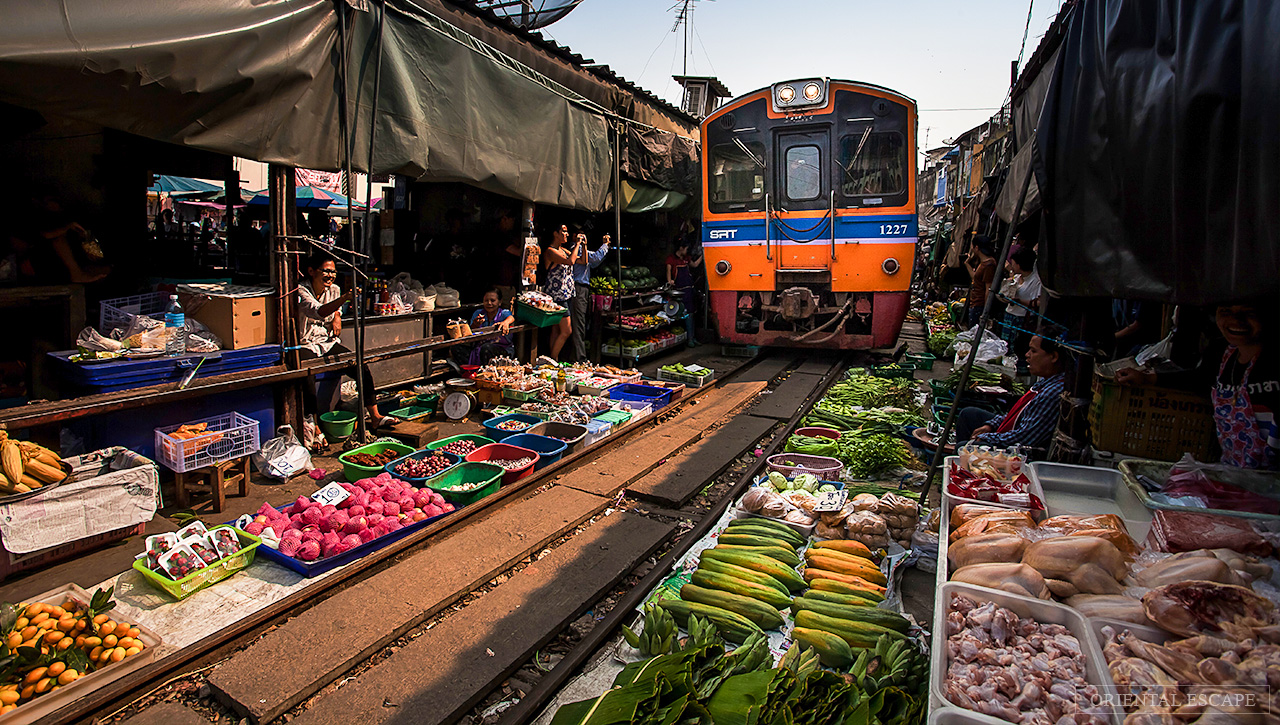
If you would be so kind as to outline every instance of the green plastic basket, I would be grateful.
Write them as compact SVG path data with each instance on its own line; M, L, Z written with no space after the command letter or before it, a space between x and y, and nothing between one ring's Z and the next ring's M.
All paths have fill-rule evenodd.
M343 465L344 476L348 482L354 482L361 479L375 477L384 471L383 466L375 467L365 466L353 463L349 460L349 456L360 453L365 453L375 455L389 449L394 449L398 453L396 459L415 452L414 448L404 444L392 442L385 442L366 445L341 454L338 459Z
M229 577L252 564L256 556L256 549L262 543L260 539L237 528L231 527L239 538L242 548L239 552L219 560L181 579L175 581L148 568L145 556L134 560L132 567L150 583L176 599L181 600L200 590Z
M435 440L425 446L426 450L436 450L455 441L468 440L474 443L477 448L496 442L491 439L483 436L472 434L461 434Z
M549 327L558 324L568 313L567 309L557 312L550 312L516 301L515 306L515 316L517 320L539 327Z
M502 478L506 471L502 466L481 462L463 462L427 480L422 486L438 493L447 501L459 507L473 503L499 490ZM480 483L476 488L466 491L454 490L457 486Z
M908 353L905 357L906 362L913 365L916 370L930 372L937 359L934 355L928 353L916 354Z
M320 415L319 426L326 436L336 439L342 439L351 436L357 424L356 414L348 411L330 411Z
M874 367L869 370L872 376L889 379L896 378L912 378L915 370L914 368L899 367L897 368L885 366L886 367Z
M611 410L606 411L594 416L595 419L610 423L617 427L626 423L631 419L632 415L630 411Z
M431 404L415 404L391 411L388 415L403 420L411 421L431 415L435 412L435 404L433 400Z

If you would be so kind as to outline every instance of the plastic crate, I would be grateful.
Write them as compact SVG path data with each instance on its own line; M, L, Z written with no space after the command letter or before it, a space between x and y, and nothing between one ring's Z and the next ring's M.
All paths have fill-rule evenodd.
M514 434L527 432L527 429L544 421L534 416L522 413L513 413L496 417L482 423L487 432L487 436L495 442L499 442ZM527 423L524 428L517 430L503 430L496 427L502 423L513 420Z
M918 354L912 353L908 353L905 357L905 362L913 365L916 370L923 371L932 371L933 366L937 359L934 355L927 353L922 353Z
M632 415L629 411L615 410L609 410L594 416L595 420L603 421L609 423L615 427L619 427L631 420Z
M671 400L671 392L663 388L633 383L624 383L609 389L607 397L613 400L623 400L653 403L655 411L660 410L668 405Z
M622 412L630 412L632 421L641 419L653 413L654 412L653 403L648 401L630 400L618 400L616 404L615 410Z
M500 466L482 462L463 462L427 480L423 485L427 489L440 494L446 501L458 507L473 503L499 490L505 470ZM457 491L457 487L473 483L481 483L478 487L464 491Z
M869 369L870 374L876 377L891 379L896 378L912 378L915 371L915 367L900 367L882 366L880 367L873 367Z
M1088 413L1091 442L1095 448L1154 460L1175 461L1185 453L1190 453L1200 460L1208 459L1215 435L1212 404L1207 396L1151 386L1123 386L1095 375L1093 383L1093 397Z
M396 451L399 458L414 452L414 448L410 446L396 442L385 442L369 444L346 452L338 456L338 460L343 466L344 477L350 483L366 478L375 477L384 471L385 467L377 467L365 466L351 462L349 457L355 454L364 453L375 455L389 449Z
M140 573L147 581L176 599L181 600L200 590L229 577L252 564L261 540L235 527L230 527L235 531L242 547L240 551L232 555L221 559L181 579L175 581L148 568L146 564L146 554L134 560L133 569Z
M459 464L462 460L460 456L447 452L424 449L407 455L385 465L384 470L395 478L399 479L416 486L420 487L424 485L426 481ZM441 455L450 463L447 467L433 476L419 477L410 477L397 472L397 466L408 459L422 459L434 455Z
M206 433L186 440L175 438L169 434L179 429L181 425L168 426L155 430L155 448L158 461L175 472L183 473L220 462L245 456L259 451L259 421L235 412L189 422L183 425L207 424Z
M654 387L659 387L668 390L670 394L670 400L673 403L682 397L686 387L685 383L659 380L649 380L642 383Z
M598 386L586 384L583 380L578 383L578 390L579 394L583 395L604 396L606 391L618 384L611 379L608 385ZM602 381L603 376L599 376Z
M503 467L502 485L508 485L532 473L538 461L539 455L536 451L530 449L507 444L502 442L497 442L476 450L469 454L465 460L472 463L479 462L489 463L494 460L510 460L531 457L532 461L520 468L510 469Z
M668 381L682 383L691 387L699 388L711 381L714 377L714 370L708 369L705 375L699 376L676 372L670 372L659 368L657 372L657 379L660 381Z
M566 443L557 439L535 434L525 433L509 437L504 443L514 446L535 451L538 455L538 459L535 464L534 471L539 470L561 459L567 448Z
M568 308L555 312L544 311L526 304L517 300L515 304L515 316L517 320L539 327L549 327L558 324L568 313Z
M536 425L530 429L527 434L543 436L565 443L566 447L565 455L575 453L581 446L588 433L587 427L582 425L553 421L549 421Z
M534 399L544 390L550 386L542 386L531 390L520 390L509 388L503 388L502 394L504 398L520 402L526 402Z
M606 437L612 432L613 424L607 421L594 418L586 424L587 434L583 440L583 444L588 446L596 443Z
M169 293L151 292L142 294L105 300L100 303L99 332L106 336L114 327L127 327L134 316L140 315L159 320L163 319L165 309L169 301Z
M475 444L476 448L495 442L494 440L483 436L471 434L461 434L439 439L430 443L425 446L425 450L437 450L448 444L458 441L469 441Z

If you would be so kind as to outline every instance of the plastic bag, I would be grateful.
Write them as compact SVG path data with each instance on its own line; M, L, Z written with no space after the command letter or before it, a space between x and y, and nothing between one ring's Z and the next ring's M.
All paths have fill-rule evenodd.
M106 352L113 352L120 351L123 347L119 341L111 338L102 336L97 330L90 326L83 329L77 337L76 343L77 347L86 350Z
M309 453L296 437L291 426L283 425L276 429L277 436L264 443L259 451L253 454L252 460L258 472L270 479L285 481L298 474L308 472L312 467L312 461Z
M1273 476L1249 474L1241 469L1196 461L1190 453L1185 455L1173 466L1161 490L1164 495L1174 497L1193 497L1199 499L1209 508L1268 514L1280 514L1280 501L1254 492L1260 490L1272 491L1277 485L1277 479Z
M931 573L937 571L940 540L937 532L928 530L928 522L922 521L916 528L911 538L911 549L917 556L914 563L916 567L922 571Z

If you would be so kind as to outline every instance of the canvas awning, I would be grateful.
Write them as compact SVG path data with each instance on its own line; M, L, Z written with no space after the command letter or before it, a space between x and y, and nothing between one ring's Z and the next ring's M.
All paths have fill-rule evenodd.
M27 3L9 13L0 31L0 100L44 113L74 118L153 139L271 163L335 171L344 166L339 129L339 25L334 3L324 0L175 0L157 5L139 0L62 0L57 3ZM599 212L606 205L612 162L606 116L586 100L406 0L371 3L374 12L350 12L353 51L348 64L355 124L352 163L354 170L401 174L420 179L461 181L528 201ZM382 55L375 153L370 164L368 136L378 56ZM379 11L388 9L381 48L377 45Z
M1036 170L1047 215L1047 252L1042 270L1046 286L1064 294L1157 300L1168 303L1205 305L1249 298L1269 298L1273 307L1280 292L1280 140L1273 125L1280 114L1280 49L1280 3L1257 0L1223 3L1170 0L1154 3L1137 0L1087 0L1077 6L1062 47L1035 141L1045 168Z

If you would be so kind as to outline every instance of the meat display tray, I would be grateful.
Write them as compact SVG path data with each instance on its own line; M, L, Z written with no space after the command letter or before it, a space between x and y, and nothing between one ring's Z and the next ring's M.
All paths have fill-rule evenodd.
M948 510L951 505L962 503L971 503L1015 510L1028 511L1037 522L1046 518L1046 512L1030 510L1026 507L954 496L949 493L950 474L951 464L959 464L959 456L949 456L945 458L943 467L942 500L944 508ZM1045 495L1038 482L1034 477L1028 476L1029 484L1029 492L1044 502Z
M946 644L946 620L952 594L961 594L980 603L991 602L1011 610L1021 617L1029 617L1042 624L1059 624L1068 629L1079 641L1085 660L1086 680L1097 687L1100 693L1112 703L1117 702L1116 692L1097 642L1085 618L1072 608L1054 602L1023 597L1009 593L956 582L949 582L939 587L935 604L930 688L931 702L945 706L951 703L945 696L944 685L949 664L949 657ZM1112 722L1119 725L1122 718L1113 706L1107 705Z
M1130 537L1139 542L1145 539L1151 527L1152 511L1144 505L1126 484L1122 474L1112 469L1044 462L1036 462L1028 466L1029 476L1043 491L1049 516L1114 514L1123 519Z

